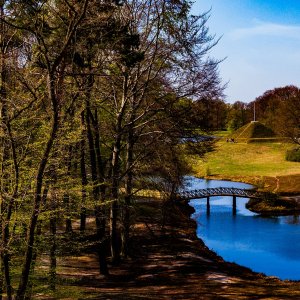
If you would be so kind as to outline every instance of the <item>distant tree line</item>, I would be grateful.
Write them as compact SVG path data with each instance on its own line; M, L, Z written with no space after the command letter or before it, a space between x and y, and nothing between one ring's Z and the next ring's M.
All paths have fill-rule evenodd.
M74 236L74 220L79 220L79 230L83 236L86 231L87 217L92 215L96 225L93 235L99 259L99 273L109 274L107 257L115 264L129 255L129 242L133 216L133 198L142 189L160 189L169 195L177 189L187 168L184 159L180 142L183 137L203 134L209 130L224 127L226 106L221 99L223 90L217 70L219 61L209 58L208 53L218 42L209 34L207 25L208 15L191 16L190 11L192 2L181 0L174 1L162 0L95 1L91 0L46 0L42 1L0 1L0 192L1 208L0 217L1 237L0 298L23 299L30 297L37 262L40 255L45 252L49 254L49 285L55 290L57 254L61 246L61 236ZM195 145L195 153L202 153L211 148L210 141Z
M185 99L185 106L192 106L192 110L189 114L189 126L193 124L210 131L227 130L232 132L254 120L259 121L271 129L280 136L285 137L298 144L300 143L300 88L291 85L266 91L263 95L257 97L254 101L247 103L241 101L237 101L233 103L227 103L220 97L216 99L208 98L204 98L199 101L192 101L192 99Z

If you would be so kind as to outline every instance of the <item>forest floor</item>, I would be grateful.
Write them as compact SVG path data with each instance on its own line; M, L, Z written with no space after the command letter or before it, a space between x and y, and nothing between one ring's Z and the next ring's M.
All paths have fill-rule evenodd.
M135 205L136 218L131 245L132 253L130 258L124 261L118 266L110 266L110 275L106 277L99 275L96 254L88 253L72 257L65 257L59 261L58 275L59 283L54 297L45 297L44 292L34 298L36 299L163 299L300 299L300 282L282 281L274 277L268 277L232 263L228 263L207 248L204 244L196 235L196 223L190 217L192 210L188 205L180 204L166 204L159 200L144 200Z

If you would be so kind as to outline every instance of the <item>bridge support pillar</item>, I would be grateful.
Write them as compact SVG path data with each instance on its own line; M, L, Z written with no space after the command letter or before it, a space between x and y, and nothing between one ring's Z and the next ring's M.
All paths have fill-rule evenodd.
M210 214L210 204L209 200L210 202L210 197L207 197L207 209L206 213L208 217Z
M236 215L236 210L237 212L236 207L236 196L233 196L233 205L232 212L233 210L233 215Z

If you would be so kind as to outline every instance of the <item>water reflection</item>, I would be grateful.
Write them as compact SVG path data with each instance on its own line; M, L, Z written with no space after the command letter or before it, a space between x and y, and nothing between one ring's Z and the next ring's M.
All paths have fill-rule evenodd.
M292 225L300 224L300 218L299 218L300 216L298 215L294 215L292 216L288 216L282 220L287 224L294 224Z
M268 275L277 276L283 279L287 279L300 280L300 223L299 216L275 217L262 217L251 212L245 208L245 203L249 200L241 198L237 198L236 207L237 213L233 216L232 205L232 197L211 197L210 202L209 215L207 210L206 199L194 200L190 202L196 211L193 217L197 220L198 225L197 234L208 246L228 261L232 261ZM209 187L218 187L220 186L246 188L252 187L242 183L238 183L219 181L209 181ZM205 181L201 180L193 179L189 188L194 189L205 188Z

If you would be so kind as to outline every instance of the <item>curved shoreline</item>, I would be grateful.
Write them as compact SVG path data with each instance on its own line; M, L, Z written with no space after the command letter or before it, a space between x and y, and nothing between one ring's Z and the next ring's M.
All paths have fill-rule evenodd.
M247 263L244 264L246 265L240 265L237 263L233 263L236 264L238 266L248 268L248 269L255 274L259 274L265 276L269 278L273 278L277 277L279 280L284 281L290 281L299 282L300 284L300 272L298 275L298 279L282 279L274 275L267 275L262 272L252 270L251 267L246 267ZM190 217L195 223L196 224L195 229L196 235L199 240L204 241L202 242L206 245L205 241L202 240L200 235L199 237L197 234L198 222L192 216L193 212L192 214L191 212ZM222 255L218 255L215 251L211 249L207 246L208 251L210 251L220 258L226 263L232 264L230 262L226 261L227 260L223 258ZM192 208L194 212L196 211L192 206ZM188 203L187 205L189 205ZM202 222L201 224L203 224ZM216 239L218 239L217 237ZM199 211L198 212L199 214Z
M166 202L160 199L141 199L136 202L136 221L132 229L131 246L131 255L118 266L110 265L110 275L106 277L98 275L97 254L85 254L81 257L76 258L76 266L79 271L72 277L74 282L74 276L79 276L77 286L81 288L84 296L76 299L143 299L148 300L183 299L188 300L211 299L233 299L237 300L270 299L274 300L291 299L300 299L300 281L281 280L275 277L269 277L233 263L229 263L208 248L202 240L198 238L196 233L197 223L191 216L195 210L188 203ZM62 276L70 276L70 266L75 264L70 261L69 266L65 271L61 268Z
M225 265L230 266L236 266L236 267L241 269L242 270L247 270L253 274L255 276L262 277L270 279L275 279L281 282L286 282L290 283L291 282L295 283L299 283L299 289L300 287L300 279L298 280L284 280L279 278L275 276L269 276L264 274L264 273L253 271L251 268L245 267L235 263L228 262L225 260L219 255L214 251L208 248L203 240L197 236L196 232L197 226L197 222L192 218L192 214L195 212L194 208L189 205L187 202L183 204L187 207L182 206L181 209L185 210L189 215L190 222L195 224L193 225L195 233L195 238L199 240L204 246L210 254L211 255L215 257L218 261L222 261Z

